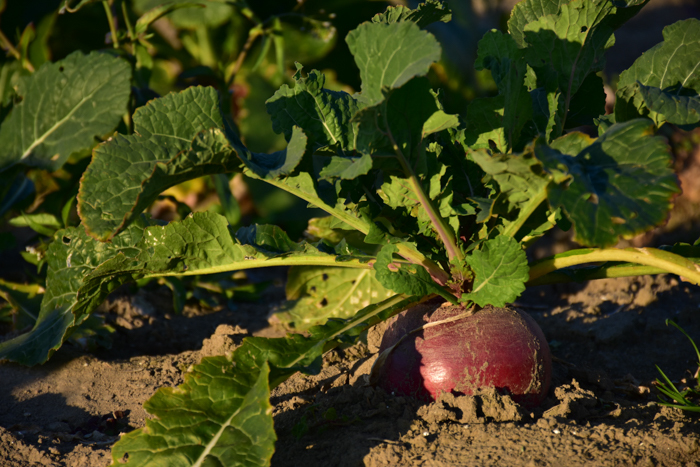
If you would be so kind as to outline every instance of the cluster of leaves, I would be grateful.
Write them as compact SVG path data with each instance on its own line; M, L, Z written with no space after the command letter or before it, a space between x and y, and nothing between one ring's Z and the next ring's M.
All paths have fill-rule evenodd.
M46 290L34 329L0 345L0 358L31 364L44 362L116 287L129 282L158 277L199 275L278 265L292 265L288 290L293 301L286 313L305 333L277 339L249 338L229 357L206 358L192 370L178 389L160 389L144 406L156 417L115 444L112 458L136 465L268 464L275 444L268 391L297 371L319 372L323 353L338 345L355 342L368 327L436 294L449 301L501 306L516 299L528 283L670 271L700 285L698 245L680 245L667 249L610 249L618 240L639 234L664 222L678 188L665 142L653 132L663 124L697 127L700 84L700 20L685 20L665 29L663 42L641 57L621 77L614 114L605 115L602 71L605 51L614 43L614 30L637 13L647 0L525 0L514 8L506 33L491 30L479 43L476 67L491 71L499 94L471 102L464 119L447 113L425 76L441 54L441 46L425 26L450 19L450 10L439 1L430 0L414 9L393 6L350 32L345 39L361 77L361 93L326 90L326 75L297 66L292 85L283 84L266 103L274 131L284 136L286 149L260 154L244 145L213 88L192 87L139 106L131 119L133 134L115 135L97 146L81 180L77 206L82 225L59 230L47 250ZM211 212L197 213L164 225L141 214L165 189L192 178L236 171L290 193L329 214L309 224L309 239L297 242L273 224L234 229L223 215ZM50 78L65 86L65 97L33 103L28 93L4 120L0 132L14 152L10 162L59 160L82 128L79 101L108 114L109 105L90 104L101 95L99 79L88 79L81 65L69 61L103 60L99 72L116 80L120 58L94 54L45 65L23 84L26 90ZM531 265L527 261L524 248L556 225L575 230L575 239L585 247ZM26 132L44 114L41 105L63 106L72 101L61 122L77 122L74 130ZM602 262L602 266L571 270L567 267ZM587 125L597 138L576 130Z
M360 0L350 2L277 5L273 2L257 2L249 7L245 2L121 1L67 0L55 11L0 0L4 29L9 33L17 27L16 43L0 31L0 43L9 56L0 60L0 144L0 217L13 228L30 228L38 235L26 242L22 233L19 241L5 228L0 234L0 253L32 245L20 254L37 269L19 264L11 280L34 280L37 291L26 292L20 283L8 283L0 320L18 332L35 323L47 273L47 248L60 229L79 224L76 202L79 186L95 146L114 133L132 135L137 125L142 137L146 127L133 113L149 100L191 85L208 84L212 121L203 121L191 130L228 123L229 129L250 145L268 150L284 147L284 137L275 134L264 111L264 102L279 85L291 81L285 72L292 65L289 56L300 56L312 63L334 51L338 30L347 30L358 21L354 15L380 10L381 6ZM248 191L256 204L251 208L239 203L230 190L232 172L238 168L238 162L214 168L220 159L212 159L210 169L173 167L181 180L190 180L196 173L212 175L191 181L200 198L211 197L202 181L211 185L221 203L210 205L209 210L223 215L235 227L260 217L283 222L295 233L301 232L312 214L304 202L289 194L256 186ZM203 205L191 201L192 194L175 187L163 193L161 181L157 187L150 183L141 188L156 198L139 195L139 210L147 209L169 219L180 220ZM212 291L211 279L190 278L183 284L176 276L156 279L173 290L175 308L180 311L187 297L197 297L202 286ZM214 285L223 300L230 295L231 274L225 274ZM335 21L322 7L329 6L342 13L343 21ZM14 24L18 18L34 17L39 26ZM91 37L85 24L96 24L103 30ZM129 143L134 151L144 149L134 141ZM170 135L170 142L180 142L178 133ZM51 56L66 57L51 64ZM139 286L150 282L148 278L137 282ZM154 144L168 144L163 138Z

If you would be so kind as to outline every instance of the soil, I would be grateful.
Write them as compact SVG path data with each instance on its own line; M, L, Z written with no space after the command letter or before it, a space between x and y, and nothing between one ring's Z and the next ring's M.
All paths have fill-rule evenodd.
M600 280L584 285L543 286L529 289L516 304L538 322L548 339L554 356L553 384L546 401L536 410L526 410L492 390L473 396L444 395L431 405L385 392L368 384L368 372L379 344L382 329L372 329L364 343L327 353L321 374L313 376L299 374L273 390L274 420L279 439L272 465L278 467L305 465L362 466L472 466L481 465L566 466L585 465L700 466L700 415L659 405L654 380L659 376L655 363L677 384L698 367L690 341L664 322L671 317L700 343L700 321L695 319L700 303L700 288L683 282L674 276ZM215 312L188 306L183 314L173 315L166 288L149 293L114 294L99 311L115 329L112 348L89 351L67 344L45 365L31 368L5 363L0 368L0 466L109 466L109 447L124 433L143 425L148 415L141 406L159 387L178 385L188 367L207 355L230 353L245 335L279 336L282 331L266 323L272 309L285 298L279 278L265 293L266 301L243 303Z

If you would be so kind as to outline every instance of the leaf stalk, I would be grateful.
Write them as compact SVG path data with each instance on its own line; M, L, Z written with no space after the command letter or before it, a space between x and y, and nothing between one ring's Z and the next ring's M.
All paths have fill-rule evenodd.
M409 180L412 189L418 198L421 204L427 213L432 223L444 245L450 260L456 258L460 260L464 259L464 256L456 243L455 237L440 215L435 210L430 200L426 195L415 173L408 163L403 153L394 138L388 123L386 113L384 113L384 125L387 130L386 134L390 141L400 163Z
M526 285L537 285L549 282L545 280L537 280L549 274L564 268L590 263L607 262L625 262L638 264L647 267L635 270L632 265L626 275L637 275L657 273L669 273L676 274L695 284L700 285L700 265L679 255L663 250L652 248L632 248L620 249L610 248L608 249L592 249L576 250L551 257L535 263L530 266L529 280ZM614 276L602 276L606 277L616 277ZM561 279L554 282L561 282Z

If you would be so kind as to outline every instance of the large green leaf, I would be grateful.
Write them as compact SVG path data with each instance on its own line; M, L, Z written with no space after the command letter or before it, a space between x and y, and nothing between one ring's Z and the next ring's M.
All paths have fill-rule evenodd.
M559 136L565 128L571 127L566 121L572 100L590 74L601 71L605 63L604 51L614 44L614 30L637 13L646 1L576 0L565 3L552 0L528 0L519 8L515 9L509 25L512 36L519 47L523 48L527 62L533 74L527 78L529 88L533 90L533 104L535 108L535 122L538 132L547 134L548 139Z
M461 300L470 300L482 307L488 304L500 307L512 302L525 290L525 282L529 279L527 258L519 242L510 237L500 236L483 243L480 250L476 250L470 255L466 257L465 261L473 271L475 276L471 292L463 294Z
M664 138L653 136L651 121L644 119L638 119L612 126L592 144L581 149L581 140L574 132L554 142L551 148L538 143L536 154L553 176L556 183L551 184L548 191L548 199L553 208L561 207L575 226L575 241L588 246L611 246L618 242L619 237L630 238L664 222L671 206L671 200L679 191L675 175L670 167L671 161Z
M354 98L345 92L330 91L323 88L326 77L315 69L304 78L301 74L301 66L297 64L298 70L294 76L295 84L293 88L283 85L266 103L266 108L272 119L275 132L284 134L288 142L291 137L294 125L300 127L318 146L337 145L344 150L354 149L355 132L349 121L360 107Z
M389 24L383 23L364 23L349 33L346 40L359 68L362 81L362 101L368 105L374 105L383 99L382 88L392 89L400 87L415 76L421 76L426 74L431 64L440 59L441 47L433 35L422 30L414 23L410 21Z
M179 93L170 94L163 98L154 100L137 110L133 116L135 135L117 135L95 149L93 159L82 178L78 202L78 210L85 226L90 234L101 240L108 240L135 218L166 189L184 181L204 175L234 171L240 163L222 130L224 123L218 106L218 95L213 88L191 87Z
M269 401L270 388L268 383L269 367L264 361L260 364L249 358L241 358L241 353L236 353L237 358L232 361L223 356L205 358L185 376L185 382L177 388L161 388L144 405L144 409L157 418L146 420L146 427L131 432L121 437L112 450L113 465L190 467L194 465L251 466L268 466L273 453L276 439L272 418L272 407Z
M134 246L141 241L144 225L142 221L133 224L110 243L101 243L88 236L82 227L71 228L57 232L56 239L49 247L47 253L48 269L46 283L46 291L43 298L39 315L34 328L30 331L0 344L0 359L6 359L30 366L45 362L61 345L69 328L82 322L86 316L76 317L72 311L79 301L78 292L83 285L85 280L98 266L119 253L128 258L132 258L139 250ZM89 302L89 297L79 297L85 303ZM101 300L93 306L100 304Z
M294 243L276 226L259 226L243 229L238 237L234 236L225 218L215 213L196 213L179 222L172 222L165 226L148 226L142 221L134 223L107 243L100 242L88 236L82 227L59 231L48 253L47 290L43 299L39 318L33 331L0 344L0 357L30 365L44 362L61 345L69 329L83 321L119 285L145 277L202 274L281 265L303 264L367 269L371 268L366 259L326 253L307 243Z
M383 287L375 277L375 270L342 269L323 267L302 267L291 268L287 280L286 289L287 299L291 301L283 307L284 311L276 315L281 321L291 324L298 330L305 330L314 325L325 323L328 318L349 318L368 305L382 301L394 294Z
M615 118L620 122L640 116L650 116L658 126L666 121L680 125L696 126L700 118L698 114L700 85L700 20L692 18L669 25L663 31L664 41L658 44L639 57L629 69L621 73L616 95Z
M22 100L3 122L0 128L0 171L16 163L54 170L60 167L72 153L86 150L95 145L95 138L107 136L115 128L126 111L130 93L131 67L125 60L110 55L93 52L87 55L75 51L65 59L55 63L46 63L35 73L20 80L17 91Z
M147 421L146 427L123 436L113 449L113 460L117 466L128 453L128 462L135 461L133 465L146 466L165 465L172 466L211 465L268 466L275 437L272 427L271 407L269 403L269 388L274 387L298 371L315 374L321 370L322 354L342 342L355 342L368 327L388 318L419 302L421 298L395 295L386 300L362 309L348 320L330 319L326 325L312 327L307 338L299 333L272 339L248 336L230 358L222 357L206 358L185 377L185 383L176 389L168 388L160 389L144 406L156 419Z

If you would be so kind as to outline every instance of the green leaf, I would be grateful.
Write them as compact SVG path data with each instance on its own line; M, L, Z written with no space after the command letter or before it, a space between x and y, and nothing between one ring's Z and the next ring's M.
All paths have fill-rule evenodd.
M413 163L419 155L423 142L424 129L427 122L440 111L434 96L431 94L429 82L424 78L415 78L398 89L391 91L385 91L384 99L376 105L365 107L356 114L354 120L358 122L358 131L356 149L361 152L373 154L382 149L391 146L388 139L388 134L392 137L406 158ZM388 154L394 154L392 149Z
M339 178L347 180L351 180L368 173L372 167L372 159L370 155L366 153L359 157L352 157L332 156L330 162L318 173L322 179L328 179Z
M412 21L388 24L376 23L364 23L349 33L346 40L359 68L362 81L362 101L368 105L374 105L383 99L382 88L394 89L400 87L414 77L425 75L431 64L440 59L441 48L434 36L422 30Z
M585 125L593 125L595 119L605 114L605 103L606 99L602 77L590 73L584 80L576 94L574 94L571 100L566 120L566 129L574 128Z
M478 98L473 100L467 108L466 120L467 124L464 135L464 141L467 146L472 149L492 149L502 152L508 152L508 143L503 126L503 115L505 102L504 95L490 98Z
M386 12L375 15L372 19L372 23L381 23L390 24L405 21L410 21L416 23L421 29L436 22L442 22L447 23L451 21L452 16L451 11L443 2L435 0L429 0L418 5L417 9L413 10L407 7L401 5L388 7Z
M457 115L446 114L443 110L438 110L428 118L423 125L422 136L424 138L429 135L435 133L448 129L458 127L460 123Z
M125 453L129 453L128 462L136 457L137 465L192 465L199 460L220 465L260 466L269 465L275 435L272 429L271 407L268 401L269 389L276 386L298 371L315 374L321 370L322 354L343 342L355 342L368 327L386 319L419 302L421 298L396 295L361 310L348 320L331 319L324 325L311 328L308 337L296 333L283 338L246 337L230 358L222 357L206 358L185 377L185 383L177 389L161 389L143 406L159 418L147 421L147 426L123 436L113 449L113 462L120 462Z
M61 223L54 215L46 213L28 214L21 213L21 215L9 220L8 224L17 227L29 227L41 234L49 236L52 236L56 230L62 227Z
M700 98L698 95L692 96L685 96L663 91L659 88L639 85L638 92L643 96L645 106L651 111L649 117L653 119L656 125L660 126L665 122L680 126L687 130L694 128L700 123Z
M166 17L177 27L182 28L195 29L201 26L213 28L223 25L236 13L233 5L215 0L197 0L193 6L190 0L133 0L133 9L140 14L146 14L149 10L154 9L160 6L168 6L174 4L189 4L189 7L180 7L169 12ZM200 5L205 6L202 9Z
M196 213L179 222L172 222L165 226L147 226L143 221L134 223L114 237L110 243L102 243L88 236L82 227L59 231L48 252L47 290L42 303L40 316L34 329L28 333L0 344L0 357L30 365L44 362L55 349L59 348L69 328L80 323L119 285L147 277L207 274L271 266L301 264L369 269L366 258L343 257L338 263L338 255L326 253L307 243L294 243L276 226L257 226L241 230L240 240L234 237L224 217L214 213Z
M330 318L348 318L355 315L362 308L386 299L395 293L385 289L375 277L376 272L372 270L345 269L322 267L292 267L288 275L286 289L287 298L290 302L283 306L283 312L275 315L282 321L293 325L296 330L305 330L314 325L325 323Z
M374 268L376 272L376 278L384 287L400 294L414 295L422 297L432 294L438 294L449 300L454 301L453 297L433 280L430 275L423 267L413 264L402 262L394 261L393 255L398 252L397 246L393 244L389 244L384 246L380 251L374 264Z
M231 172L238 167L239 161L221 129L223 122L218 105L218 95L213 88L191 87L182 92L157 99L138 109L134 115L134 135L117 135L95 149L93 159L82 178L78 198L78 212L89 233L101 240L108 240L135 218L166 189L179 183L208 174Z
M141 15L135 24L134 32L138 35L144 33L152 23L162 17L162 16L181 8L199 8L206 7L204 4L192 2L184 2L182 3L167 3L156 6L147 11Z
M470 255L466 257L465 261L473 271L475 275L472 291L462 295L461 301L470 300L482 307L489 304L500 307L512 302L525 290L525 283L529 277L528 272L529 270L526 255L518 241L510 237L500 236L483 243L481 250L476 250Z
M613 29L605 19L616 11L610 0L575 0L570 3L561 5L559 14L543 16L525 26L523 32L528 46L525 53L529 64L534 68L544 68L556 74L558 78L558 88L570 96L574 96L588 73L600 71L604 64L604 51L614 43Z
M45 293L42 301L39 315L34 328L30 331L0 344L0 360L5 359L29 366L44 363L62 343L66 337L66 331L71 327L79 324L87 316L77 316L72 313L78 302L78 292L83 285L87 276L101 264L119 253L126 257L131 257L138 251L132 247L141 240L144 223L135 223L123 232L110 243L101 243L88 236L82 227L71 228L59 231L47 251L48 267ZM98 306L107 295L107 289L97 303L93 303L93 308ZM82 296L81 300L85 303L89 303L90 297Z
M78 201L78 212L89 233L101 240L108 240L135 218L166 189L182 182L205 175L235 171L239 167L239 161L222 130L223 120L218 107L218 95L213 88L191 87L184 91L155 100L137 110L133 117L135 135L117 135L95 149L93 159L82 177Z
M532 118L532 101L525 83L527 67L524 57L524 52L518 48L513 38L496 30L492 30L484 35L478 45L478 54L475 66L476 70L489 69L499 89L499 97L494 100L479 103L477 108L472 110L472 114L486 110L492 118L489 123L476 123L481 126L491 135L481 138L481 134L476 135L478 140L482 140L481 147L488 147L483 145L483 139L504 139L507 144L499 147L502 152L506 152L514 147L519 141L521 131L526 123ZM495 135L492 131L498 128L502 128L501 135ZM488 110L489 106L496 113L491 114Z
M354 150L355 131L349 122L360 106L353 97L342 91L337 92L324 89L325 76L315 69L304 78L301 74L301 65L297 64L297 72L294 76L295 84L293 88L283 85L266 103L267 111L272 118L274 132L283 133L289 142L294 126L300 127L306 135L310 137L316 146L338 145L344 150Z
M659 125L666 121L683 125L696 126L698 119L697 111L698 101L697 96L700 92L700 78L698 71L700 64L700 20L693 18L680 21L664 28L663 33L664 41L658 44L639 57L629 69L621 73L616 95L615 116L618 122L647 115ZM651 87L659 89L651 91Z
M95 51L86 56L79 52L74 52L62 61L42 65L37 72L19 81L17 92L23 101L16 105L0 127L0 171L16 163L54 170L60 167L72 153L87 150L94 146L96 137L102 137L113 131L126 111L130 93L131 67L125 60Z
M583 245L592 246L611 246L618 242L619 237L630 238L665 222L673 197L679 190L675 176L670 166L671 160L663 138L653 136L651 122L645 119L639 119L613 125L593 143L581 150L581 140L573 133L554 142L551 149L539 143L536 147L536 154L548 171L552 173L556 182L549 187L548 197L552 208L561 207L572 222L575 228L574 240Z
M272 456L276 439L272 418L272 407L269 402L270 390L268 382L269 370L267 363L263 362L258 366L240 357L232 361L224 357L208 357L185 375L185 382L177 388L160 388L144 405L144 409L157 418L146 420L146 427L131 432L121 437L112 450L113 465L161 465L176 466L211 465L268 466ZM120 460L126 456L126 463Z
M608 0L574 0L568 3L560 4L558 10L554 12L555 2L551 1L541 2L542 10L529 10L525 6L519 10L518 20L514 20L516 11L511 19L514 28L511 32L518 45L524 48L526 60L536 75L536 87L546 89L550 118L557 113L561 114L562 126L553 125L554 137L559 136L564 128L571 127L565 123L572 98L578 91L589 74L601 71L605 63L604 51L614 44L614 30L639 11L642 5L637 2L615 2ZM524 13L532 13L538 12L524 23ZM563 99L555 108L552 104L560 99L555 97L558 92ZM540 2L525 2L531 7Z
M508 31L515 41L519 48L524 48L528 45L525 39L524 30L527 25L536 21L540 18L549 15L556 15L560 10L561 6L571 0L523 0L515 5L511 13L511 17L508 21Z
M308 139L303 130L296 126L293 126L288 145L285 149L269 154L254 153L247 150L238 139L230 130L226 132L229 141L236 150L243 165L256 174L258 177L266 179L274 179L291 174L299 164L307 151L308 144Z
M543 171L540 161L535 158L531 148L521 154L515 155L509 154L491 155L484 151L475 151L469 154L478 165L498 183L500 194L506 198L516 213L507 217L501 216L502 229L501 234L505 236L514 237L523 225L546 198L547 194L547 187L550 181L550 176ZM523 232L523 237L531 232Z

